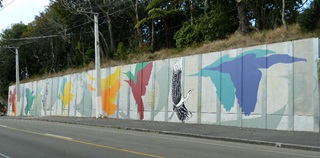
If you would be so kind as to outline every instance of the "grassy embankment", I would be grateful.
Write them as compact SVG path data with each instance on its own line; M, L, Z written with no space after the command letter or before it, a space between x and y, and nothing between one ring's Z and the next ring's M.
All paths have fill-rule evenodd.
M149 53L131 54L128 59L131 59L125 61L107 60L103 60L101 67L103 68L107 67L123 65L148 61L158 60L176 57L183 56L213 52L227 50L244 47L282 42L315 37L320 38L320 29L317 30L311 33L306 33L302 32L297 24L293 25L289 25L287 30L283 27L280 27L273 30L257 31L247 35L242 35L236 32L225 39L213 41L195 45L195 46L182 49L164 49L153 53ZM65 75L80 72L86 71L94 68L94 63L90 63L87 67L79 69L74 69L70 68L65 71L54 74L48 74L40 76L34 76L27 80L22 81L22 83L42 79Z

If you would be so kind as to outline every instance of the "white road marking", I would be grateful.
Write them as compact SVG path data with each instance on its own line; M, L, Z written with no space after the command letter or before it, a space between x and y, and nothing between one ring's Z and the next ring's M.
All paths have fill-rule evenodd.
M153 133L140 133L139 131L135 131L135 133L131 133L126 131L123 131L123 129L119 130L112 129L106 128L108 129L101 129L93 127L88 127L85 125L75 125L69 124L67 125L63 123L42 122L40 122L42 121L31 121L33 122L44 123L48 125L65 126L65 127L76 128L80 128L90 130L101 131L121 134L138 136L145 137L150 137L155 138L172 140L182 142L186 142L193 143L210 145L231 148L243 149L271 153L282 154L296 156L314 158L319 158L319 156L308 155L304 154L292 153L284 151L274 151L262 149L257 149L253 148L236 146L232 145L227 145L215 143L204 141L195 141L186 139L174 138L171 137L180 137L178 136L166 137L161 134ZM44 135L46 135L58 138L68 139L72 140L72 138L61 136L60 136L47 133Z
M10 158L10 157L5 155L1 153L0 152L0 156L2 156L4 158Z
M51 137L59 138L63 139L72 140L72 138L58 135L47 133L44 134Z
M8 126L4 125L0 125L0 127L2 127L6 128Z

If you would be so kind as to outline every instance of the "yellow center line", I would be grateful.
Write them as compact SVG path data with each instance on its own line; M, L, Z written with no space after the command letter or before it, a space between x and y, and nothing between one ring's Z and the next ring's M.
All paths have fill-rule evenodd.
M118 148L110 146L103 145L99 144L92 143L79 140L71 139L67 139L63 137L56 137L51 135L45 134L40 133L26 130L11 127L3 126L2 127L13 130L22 132L29 133L46 137L57 138L55 139L60 139L72 142L88 145L109 149L125 152L134 154L141 155L149 157L158 158L163 158L163 157L150 154L139 152L134 151L125 149Z

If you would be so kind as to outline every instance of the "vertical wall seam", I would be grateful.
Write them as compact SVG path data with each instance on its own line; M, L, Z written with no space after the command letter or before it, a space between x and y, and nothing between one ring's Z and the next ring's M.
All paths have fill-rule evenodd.
M29 106L33 106L33 104L35 104L35 108L33 108L34 110L34 115L37 116L38 106L37 102L38 104L38 82L41 82L39 81L35 81L35 86L36 92L33 94L35 94L35 98L33 102L32 101L32 105ZM29 112L31 113L31 107Z
M24 100L22 96L25 96L24 95L24 89L26 88L21 88L22 86L21 87L19 83L19 87L17 91L16 89L16 93L19 93L18 96L19 94L19 99L17 96L16 98L17 102L16 100L16 111L19 107L21 108L20 112L20 116L23 116L24 102ZM22 89L22 93L21 91ZM22 97L22 100L21 98Z
M315 90L313 96L313 103L314 121L314 129L312 129L316 132L319 132L319 121L320 123L319 116L319 87L318 64L319 55L320 51L319 40L318 38L314 38L313 41L313 51L314 60L316 60L312 62L314 62L314 67L315 85Z
M266 73L265 76L265 93L263 93L264 104L263 105L264 107L263 108L264 112L263 110L264 124L264 128L267 129L267 121L268 117L267 116L267 111L268 101L267 97L268 99L267 93L268 95L268 69L266 69L265 72ZM268 54L267 55L268 50L268 46L267 44L265 45L266 51L266 57ZM268 65L268 58L266 58L266 65Z
M199 123L200 125L201 121L201 109L202 105L201 94L202 90L201 92L202 86L202 70L201 72L202 66L202 54L198 55L198 72L200 72L200 75L196 76L198 77L198 99L197 112L198 110L197 114L198 112L197 123Z
M130 107L131 97L130 88L131 90L130 85L128 85L127 92L128 99L127 106L127 116L130 120L130 109L131 111ZM133 65L129 65L129 70L127 70L131 72L131 66Z
M70 94L68 97L68 100L70 100L67 106L67 116L70 116L71 105ZM70 84L70 89L68 90L70 93L71 95L72 91L71 92L72 88L72 74L71 74L66 77L69 77L69 81L71 85Z
M52 115L52 111L51 107L50 107L52 102L52 91L53 83L53 79L51 79L51 83L48 85L51 86L50 89L50 102L49 106L50 108L50 112L49 115L51 116ZM49 94L49 90L48 88L48 92ZM46 112L45 111L45 113L46 113Z
M243 71L244 73L243 69L244 65L243 67L244 64L243 59L243 47L241 47L240 50L241 50L240 55L241 53L241 101L242 99L241 105L243 105L243 93L244 89L243 84L244 80L243 82ZM238 112L240 123L240 127L243 127L243 123L242 112L242 106L241 108L238 102L238 108L239 108L237 112ZM237 55L239 55L238 53Z
M152 72L153 79L152 80L153 82L152 87L152 91L151 96L152 94L151 99L152 97L151 101L152 105L151 106L151 120L154 121L154 113L156 112L154 112L156 104L155 106L155 92L156 76L156 61L153 61L152 64L153 65Z
M216 102L217 110L217 119L216 124L221 125L221 102L220 102L222 98L221 99L222 95L221 95L220 96L216 97L220 99L217 99L217 104ZM219 91L220 95L222 90L222 84L221 80L222 82L222 77L221 73L219 73L219 83L221 88L220 89L220 93ZM219 52L219 63L222 64L222 52ZM222 67L220 65L220 72L221 72Z
M59 84L60 86L60 77L56 78L58 79L57 84L57 89L58 87L57 94L57 99L55 109L55 114L53 115L58 115L58 111L59 101L58 99L60 87Z
M168 122L168 114L169 110L168 112L168 106L170 103L169 104L170 90L171 90L170 87L170 69L171 71L170 66L170 59L166 59L168 68L168 72L167 70L168 76L167 74L168 78L167 80L168 82L168 93L169 95L166 99L168 100L166 101L167 103L165 106L165 122Z
M85 99L86 99L84 95L85 95L85 88L83 87L81 95L82 95L83 101L82 106L81 104L82 108L81 107L82 111L81 117L83 117L85 110ZM86 72L85 72L81 74L82 81L81 85L81 87L85 79ZM91 109L92 107L92 98L91 100ZM87 85L84 86L88 86L88 84L89 83L86 83ZM92 92L91 95L92 97Z
M289 79L288 85L289 87L288 92L289 90L288 103L288 130L294 131L294 83L294 65L296 64L292 63L294 64L288 65L288 69L289 73L288 73L290 78ZM293 41L289 42L288 43L288 50L287 54L294 57L294 45ZM290 82L291 80L291 84Z
M75 89L76 89L74 93L75 93L75 98L74 113L75 118L77 114L76 110L77 108L77 102L78 98L77 100L78 95L77 91L78 93L78 74L75 74L75 86L76 84Z
M185 80L186 76L185 71L185 61L186 57L181 57L182 68L182 72L183 76L181 76L181 87L182 97L185 97L182 95L186 94L185 91L186 87L185 89Z
M117 94L117 101L115 102L117 102L116 106L117 104L116 109L116 118L119 119L119 111L120 107L119 109L120 103L120 99L121 95L120 90L120 86ZM119 76L118 78L119 82L120 85L121 77L121 71L119 71L118 77ZM119 66L120 69L121 70L122 67Z

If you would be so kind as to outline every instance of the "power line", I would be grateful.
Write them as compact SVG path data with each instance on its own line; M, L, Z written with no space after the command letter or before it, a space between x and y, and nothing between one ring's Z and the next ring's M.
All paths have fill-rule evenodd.
M16 0L11 1L8 5L7 5L3 7L0 11L1 12L2 11L14 2Z
M14 41L29 40L33 39L37 39L50 38L56 37L59 35L48 35L50 36L45 36L31 37L24 38L14 39L8 39L6 40Z

